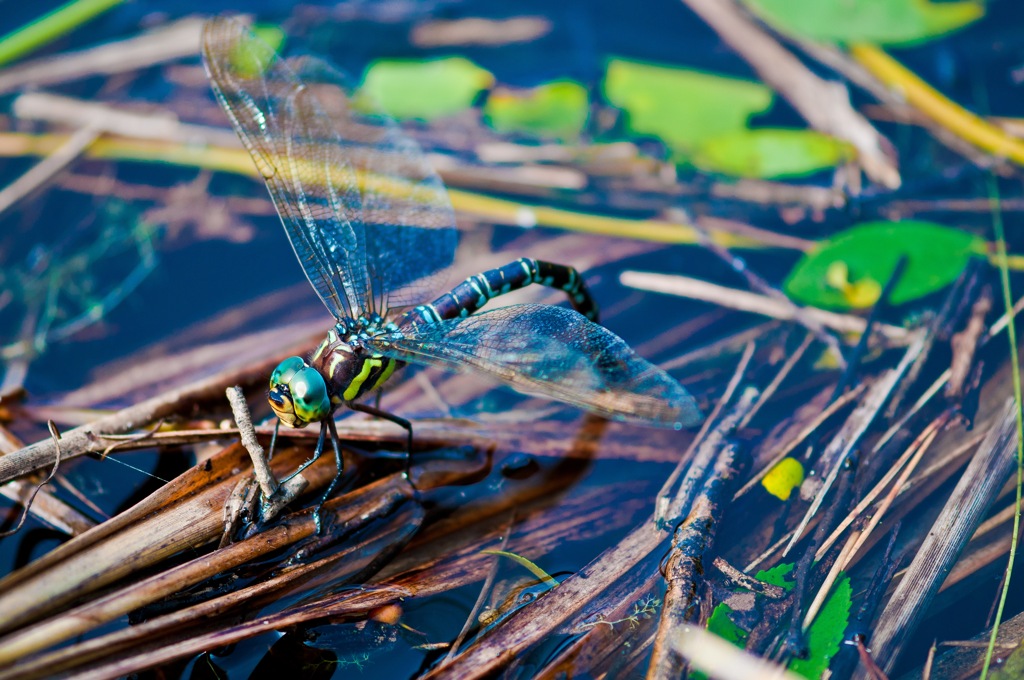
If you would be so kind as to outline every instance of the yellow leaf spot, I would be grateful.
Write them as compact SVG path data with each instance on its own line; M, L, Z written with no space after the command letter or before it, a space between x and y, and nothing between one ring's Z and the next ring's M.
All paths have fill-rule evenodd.
M850 273L848 265L844 261L838 260L831 263L826 270L825 283L831 288L841 292L848 306L852 308L865 308L874 305L881 295L882 289L880 283L869 277L864 277L854 282L850 282Z
M802 464L797 460L791 457L787 457L775 465L765 476L762 480L762 484L769 493L783 501L788 500L793 490L803 482L805 474Z

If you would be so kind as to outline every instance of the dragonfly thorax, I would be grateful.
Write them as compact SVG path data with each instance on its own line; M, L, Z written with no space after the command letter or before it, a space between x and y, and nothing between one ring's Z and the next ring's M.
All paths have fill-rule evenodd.
M333 327L311 356L309 364L324 380L330 402L334 405L353 401L369 391L378 387L386 381L401 362L380 355L366 345L370 338L397 331L393 324L384 322L378 315L368 319L348 320Z

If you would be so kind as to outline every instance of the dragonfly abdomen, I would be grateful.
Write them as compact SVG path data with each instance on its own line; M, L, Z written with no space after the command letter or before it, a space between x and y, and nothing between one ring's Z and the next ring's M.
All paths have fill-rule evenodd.
M471 276L447 293L427 305L420 305L413 310L413 314L418 314L419 320L428 324L447 319L466 317L476 312L491 299L532 284L537 284L564 291L574 309L591 321L597 322L599 314L597 306L579 272L573 267L527 258L520 258L512 263Z

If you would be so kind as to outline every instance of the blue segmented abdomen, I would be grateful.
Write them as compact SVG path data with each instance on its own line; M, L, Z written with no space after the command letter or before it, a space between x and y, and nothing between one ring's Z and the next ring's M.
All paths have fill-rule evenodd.
M471 276L447 293L439 297L430 304L417 306L412 312L421 323L433 324L442 320L466 317L476 312L493 298L532 284L538 284L564 291L574 309L592 321L597 322L599 318L598 309L582 277L576 269L568 266L527 258L521 258L512 263Z

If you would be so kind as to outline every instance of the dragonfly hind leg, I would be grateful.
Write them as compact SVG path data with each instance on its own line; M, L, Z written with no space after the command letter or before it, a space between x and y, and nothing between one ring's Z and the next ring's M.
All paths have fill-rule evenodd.
M411 453L413 438L413 430L411 422L407 420L379 408L355 402L352 402L347 405L353 410L369 414L392 422L402 427L407 433L406 464L406 475L409 476L411 461Z
M579 272L572 267L528 258L521 259L501 267L485 271L470 277L428 305L422 305L414 309L426 323L435 323L442 320L469 316L480 309L490 299L533 284L537 284L564 291L574 309L591 321L598 322L599 318L598 308Z

